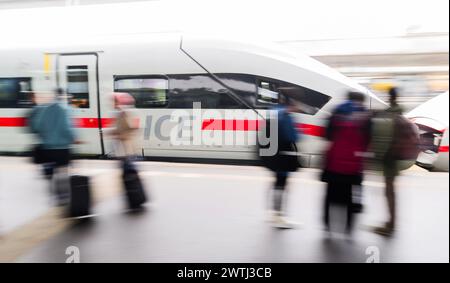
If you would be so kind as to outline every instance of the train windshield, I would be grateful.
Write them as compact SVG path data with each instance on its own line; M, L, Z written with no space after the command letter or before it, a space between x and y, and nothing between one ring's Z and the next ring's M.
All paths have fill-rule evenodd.
M298 85L275 79L246 74L228 74L220 73L215 75L222 80L222 82L228 86L237 94L249 104L261 109L269 108L280 103L280 98L284 96L289 96L291 100L299 109L301 113L309 115L314 115L332 98L329 96L321 93Z
M280 103L280 98L284 96L289 97L292 103L304 114L313 115L317 113L332 97L321 93L301 86L281 81L265 78L261 78L257 80L257 105L260 107L269 107Z
M295 85L288 84L280 87L279 90L285 95L289 96L293 102L293 104L297 106L302 113L312 115L316 114L331 98L330 96L326 95L310 89Z

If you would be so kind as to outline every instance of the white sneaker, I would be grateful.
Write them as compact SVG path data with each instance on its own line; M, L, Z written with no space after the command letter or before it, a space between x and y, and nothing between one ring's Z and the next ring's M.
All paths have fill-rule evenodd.
M281 215L276 215L278 216L274 216L274 218L272 222L273 227L281 229L294 229L299 227L300 225L300 224L289 220L285 217Z
M266 221L271 223L276 221L280 214L280 212L273 210L269 210L267 214L267 216Z

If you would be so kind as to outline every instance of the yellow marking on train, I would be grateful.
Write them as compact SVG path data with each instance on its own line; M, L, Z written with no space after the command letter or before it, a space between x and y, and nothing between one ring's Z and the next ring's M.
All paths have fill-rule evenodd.
M44 74L47 76L49 76L50 72L51 64L51 59L50 54L45 53L44 56Z

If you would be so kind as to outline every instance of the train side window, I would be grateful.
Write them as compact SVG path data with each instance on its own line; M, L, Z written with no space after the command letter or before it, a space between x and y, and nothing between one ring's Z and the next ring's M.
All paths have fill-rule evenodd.
M88 66L84 65L78 66L66 66L67 84L67 92L71 97L71 105L76 108L89 108L89 89L88 70Z
M169 108L177 108L181 109L192 108L194 102L201 103L201 107L205 109L238 109L243 107L241 103L235 100L231 95L228 90L216 81L206 74L185 74L181 75L170 75L170 99Z
M280 95L278 91L277 86L275 83L263 80L258 81L257 98L257 102L260 104L267 104L269 105L278 104L279 102Z
M35 104L34 98L31 91L31 78L0 78L0 108L29 108L34 106Z
M235 94L237 95L249 105L254 106L256 103L256 97L255 95L257 87L256 83L256 79L254 75L245 74L227 73L217 73L216 76L225 84L232 89Z
M128 93L134 97L136 103L135 106L137 108L155 108L164 107L167 105L168 101L167 95L169 86L168 85L168 79L160 77L121 77L116 78L114 88L116 92L124 92Z

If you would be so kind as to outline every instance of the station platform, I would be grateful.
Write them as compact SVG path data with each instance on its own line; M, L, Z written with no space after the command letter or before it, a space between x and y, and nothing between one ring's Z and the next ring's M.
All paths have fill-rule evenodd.
M136 213L127 212L116 161L92 160L76 160L73 164L72 172L91 176L94 203L91 217L82 220L63 218L61 208L51 207L47 181L40 176L39 168L20 157L0 157L0 262L66 262L68 258L66 252L69 247L75 247L79 250L80 262L252 262L366 262L375 249L379 255L380 262L449 262L449 174L431 172L415 167L403 172L397 183L398 217L398 229L392 238L386 238L372 233L371 228L382 223L386 218L386 208L384 196L382 177L372 172L368 172L364 184L364 213L358 214L355 232L351 238L345 238L338 235L331 237L323 231L321 220L324 185L318 178L320 171L315 169L304 169L292 175L288 182L289 194L287 205L289 218L299 223L296 229L275 229L268 221L268 193L273 181L271 173L261 167L153 162L138 162L138 167L151 201L142 212Z

